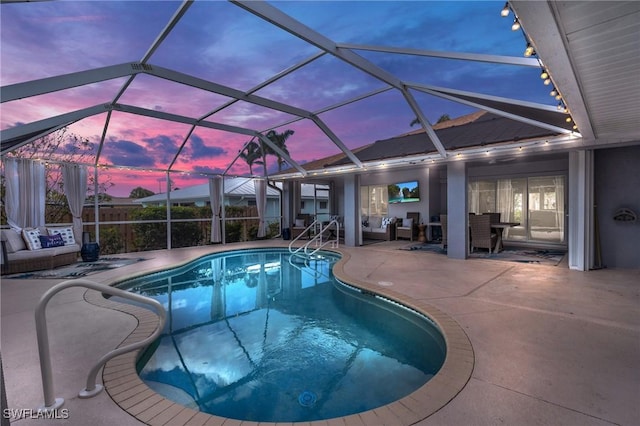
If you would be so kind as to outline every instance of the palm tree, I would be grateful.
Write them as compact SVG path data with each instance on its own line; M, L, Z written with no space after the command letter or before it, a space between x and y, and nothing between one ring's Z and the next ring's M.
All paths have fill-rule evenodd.
M293 130L288 129L282 133L278 133L274 130L270 130L265 136L275 144L281 150L286 154L290 155L286 146L286 141L290 136L294 134ZM273 150L272 148L266 147L265 151L267 155L268 154L277 156L278 167L278 171L281 171L284 161L281 155Z
M261 161L259 161L263 155L262 150L259 144L251 140L245 147L240 154L240 158L242 158L249 166L250 170L250 174L253 175L253 169L252 171L253 164L265 164Z

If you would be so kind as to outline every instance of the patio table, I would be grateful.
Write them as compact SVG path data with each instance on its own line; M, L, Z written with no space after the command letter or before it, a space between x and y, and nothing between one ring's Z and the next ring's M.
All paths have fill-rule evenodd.
M495 230L497 235L497 239L494 251L495 253L499 253L503 248L503 244L502 235L505 228L515 227L521 224L518 222L498 222L494 223L491 223L491 228Z

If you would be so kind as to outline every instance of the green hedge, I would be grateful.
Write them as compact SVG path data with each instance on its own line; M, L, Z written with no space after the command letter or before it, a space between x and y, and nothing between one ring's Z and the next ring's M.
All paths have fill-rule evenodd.
M171 221L179 221L172 223L172 239L171 243L173 248L197 246L210 243L211 217L211 211L209 207L189 207L175 206L171 208ZM257 240L258 219L243 219L258 216L255 207L239 206L225 206L225 214L227 219L225 229L225 241L229 243L234 242ZM136 250L143 251L162 249L166 249L166 223L136 223L132 225L134 233L134 239L133 243ZM135 209L131 211L130 219L134 221L166 221L166 206ZM278 223L269 223L266 238L276 237L280 231ZM178 222L182 219L210 219L207 221L191 222Z

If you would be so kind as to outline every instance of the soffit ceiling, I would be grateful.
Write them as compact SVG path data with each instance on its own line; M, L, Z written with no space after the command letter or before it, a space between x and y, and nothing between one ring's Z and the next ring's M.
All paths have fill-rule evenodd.
M432 84L428 78L418 81L408 71L410 67L394 70L386 65L399 55L416 60L447 61L465 65L503 64L508 67L523 67L539 74L538 59L490 53L466 53L402 46L402 33L394 40L385 40L385 44L362 43L349 43L306 25L295 18L295 4L234 1L228 3L187 1L179 4L140 58L133 61L106 63L90 68L56 76L3 85L1 93L3 106L26 101L47 100L59 93L76 92L79 98L94 90L102 93L103 101L65 110L53 110L49 116L3 124L1 139L3 154L59 127L94 119L105 129L97 134L96 164L102 164L111 142L109 135L122 115L135 115L139 125L161 121L171 134L179 135L158 167L164 170L183 170L196 160L195 155L185 160L187 152L195 153L196 142L203 153L224 149L238 153L249 139L258 138L267 144L272 143L262 135L268 130L294 128L300 134L309 127L313 129L299 145L288 145L290 155L279 152L302 176L309 172L299 165L318 159L304 155L315 144L331 144L330 154L347 156L356 171L365 166L352 152L371 141L333 129L343 111L350 111L353 127L381 125L381 132L397 127L397 118L358 116L368 103L386 103L390 110L403 109L406 119L419 118L426 139L441 160L450 154L431 127L433 113L421 99L428 95L476 109L483 109L524 123L548 127L549 123L537 122L523 112L522 106L552 112L554 102L539 103L524 99L517 93L510 96ZM640 66L639 43L640 2L534 2L513 0L510 4L544 66L549 72L583 137L577 141L583 148L635 143L639 140L636 121L640 114L640 84L636 76ZM211 48L221 50L245 49L242 56L242 78L227 81L221 73L219 77L193 73L188 59L205 53L195 51L188 57L171 50L171 37L195 37L211 37L215 42ZM207 29L204 35L188 25L190 15L206 12L215 15L215 7L235 7L238 14L251 16L255 30L273 38L273 45L249 46L243 40L215 34L215 25ZM271 49L276 56L287 57L287 65L282 71L266 76L259 72L261 64L251 62L251 48ZM328 82L334 85L336 96L321 103L311 87L301 88L290 83L304 73L313 76L318 85ZM233 136L211 147L204 141L206 132L222 132ZM202 168L211 173L238 174L231 166L238 163L237 154L228 168ZM162 98L178 85L181 89L181 96ZM283 93L296 88L297 100ZM375 32L373 27L361 29L363 36ZM356 95L352 89L345 95L349 86L361 87ZM238 120L242 114L251 116L251 120ZM327 63L334 73L323 73ZM508 26L493 31L510 32ZM379 138L390 137L394 134L382 134ZM112 158L109 165L120 165ZM131 42L142 43L143 37ZM172 55L182 60L173 62Z
M512 0L511 4L517 14L525 31L530 37L556 85L562 88L563 96L580 128L584 146L599 146L640 140L640 132L636 121L640 115L640 28L640 1L579 1L539 2Z

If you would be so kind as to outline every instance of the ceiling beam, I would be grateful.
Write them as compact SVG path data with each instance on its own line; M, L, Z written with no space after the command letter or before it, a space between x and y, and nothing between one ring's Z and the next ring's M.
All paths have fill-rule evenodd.
M144 71L141 63L122 63L124 64L115 65L41 79L9 85L2 87L0 91L0 95L1 103L40 95L108 80L133 75Z
M57 127L67 125L88 117L109 111L111 106L108 104L101 104L41 120L13 127L0 131L0 142L4 143L9 140L34 133L50 130L47 134L54 130Z
M193 3L193 0L185 0L179 7L161 32L156 38L150 47L147 51L142 58L140 62L147 63L152 55L159 47L166 38L174 28L190 7Z
M539 62L534 58L517 57L509 56L481 54L472 53L454 52L438 51L417 49L380 46L364 45L342 43L338 43L338 47L344 49L360 50L416 56L433 57L458 60L471 61L490 63L523 66L528 67L539 68Z
M251 94L216 83L162 67L153 65L148 68L145 72L150 75L207 91L250 103L304 118L311 118L311 112L303 109L255 95Z
M438 97L477 108L483 110L494 113L501 116L521 122L563 134L577 134L574 131L536 120L528 118L499 109L487 106L481 103L472 101L455 96L455 91L449 92L445 90L441 91L432 89L427 86L419 85L415 85L414 88L419 91ZM549 111L557 113L553 108ZM490 97L481 97L487 99ZM506 102L510 104L514 102ZM514 105L518 105L516 102Z

